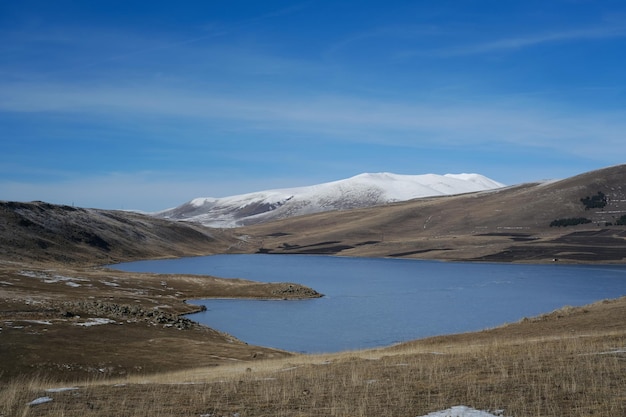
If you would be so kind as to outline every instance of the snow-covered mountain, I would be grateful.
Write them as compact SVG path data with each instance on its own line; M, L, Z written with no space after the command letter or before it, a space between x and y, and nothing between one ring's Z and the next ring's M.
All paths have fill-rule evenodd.
M326 211L360 208L423 197L449 195L488 190L499 188L505 185L478 174L447 174L401 175L389 173L365 173L347 179L310 186L294 188L263 191L221 198L196 198L180 206L153 214L156 217L196 222L211 227L229 228L265 222L294 216Z

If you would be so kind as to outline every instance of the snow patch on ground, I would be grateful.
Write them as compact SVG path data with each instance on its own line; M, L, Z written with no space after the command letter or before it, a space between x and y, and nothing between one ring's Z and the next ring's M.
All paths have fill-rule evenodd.
M609 351L599 352L593 354L600 355L606 355L617 354L621 354L626 353L626 348L618 348L620 349L616 349Z
M88 321L80 323L76 323L75 325L85 327L89 327L99 325L109 324L113 324L116 323L114 320L106 318L93 318Z
M59 388L54 388L46 389L45 392L50 393L58 393L62 392L78 390L80 388L76 387L63 387Z
M81 278L71 277L59 275L53 275L46 272L24 271L20 271L20 275L31 278L41 279L45 284L64 283L71 287L75 288L82 286L77 282L88 282L89 280Z
M27 404L30 406L34 406L46 403L53 401L53 399L49 397L45 396L46 397L41 397L37 398L29 403Z
M52 322L45 320L25 320L23 321L29 323L33 324L50 325L52 325Z
M502 417L502 410L497 410L495 415L488 412L484 411L477 410L466 406L456 406L449 409L441 411L430 413L421 417Z

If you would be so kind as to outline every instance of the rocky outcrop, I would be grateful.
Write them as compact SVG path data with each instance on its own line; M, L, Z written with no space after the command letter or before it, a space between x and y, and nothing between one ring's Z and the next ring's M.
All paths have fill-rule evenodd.
M182 330L190 329L198 324L191 320L165 311L155 309L151 310L147 310L137 305L123 305L99 301L74 301L72 302L63 302L59 309L61 316L68 318L83 315L95 317L104 317L119 320L125 320L131 322L143 321L157 325L162 325L165 327L173 327Z
M311 288L307 287L297 284L290 283L280 284L280 287L272 291L273 295L286 299L291 299L318 298L324 296Z

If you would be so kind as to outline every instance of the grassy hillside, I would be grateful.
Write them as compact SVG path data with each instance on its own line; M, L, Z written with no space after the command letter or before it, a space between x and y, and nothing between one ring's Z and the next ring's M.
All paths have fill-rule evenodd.
M89 209L55 205L42 202L23 203L11 202L0 202L0 257L6 259L41 262L49 261L68 263L110 263L133 259L201 255L206 255L227 250L227 246L236 242L232 238L217 231L185 223L170 222L131 212Z
M626 255L626 227L616 225L620 217L626 214L626 166L622 165L581 175L557 182L520 185L493 191L445 197L421 199L387 206L306 216L239 229L239 233L247 238L249 251L272 253L321 253L351 256L395 256L433 259L546 262L556 259L572 262L623 262ZM587 208L581 199L596 196L600 192L606 196L606 205L600 208ZM555 219L587 218L589 223L566 227L550 227Z

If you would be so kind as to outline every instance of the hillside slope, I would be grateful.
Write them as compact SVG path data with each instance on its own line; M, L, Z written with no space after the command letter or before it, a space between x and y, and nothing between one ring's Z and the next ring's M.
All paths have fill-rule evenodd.
M626 164L583 174L560 181L526 184L490 191L443 197L421 199L379 207L341 212L323 213L237 229L248 241L248 250L269 253L320 253L350 256L398 256L434 259L544 262L556 259L577 262L622 262L626 257L626 227L614 225L626 211ZM567 227L550 227L555 219L587 218L590 223ZM599 191L606 197L606 206L597 208L587 208L580 199L596 197Z
M172 222L130 212L89 209L55 205L42 202L23 203L13 202L0 202L0 258L21 261L54 261L66 263L110 263L127 260L148 258L203 255L224 251L234 240L224 233L192 224Z
M549 183L533 183L467 194L424 198L368 208L332 211L301 216L235 229L211 229L189 222L175 222L135 213L57 206L41 202L27 203L0 202L0 257L28 261L92 262L111 263L125 260L240 252L337 254L348 256L385 256L433 259L542 262L556 259L574 262L623 262L626 256L626 227L615 224L626 212L626 165L620 165ZM555 220L586 218L590 223L566 227L550 227ZM587 207L582 200L592 201L602 196L606 203L601 207Z

